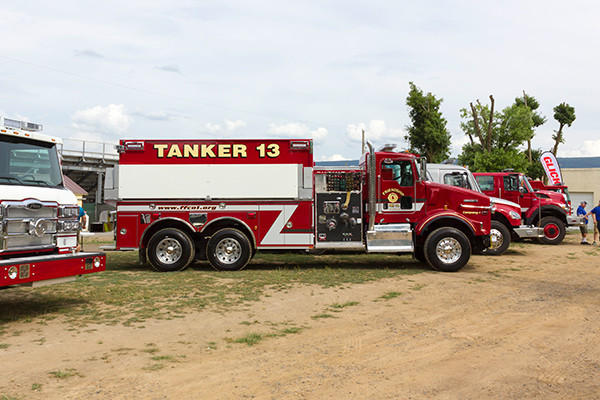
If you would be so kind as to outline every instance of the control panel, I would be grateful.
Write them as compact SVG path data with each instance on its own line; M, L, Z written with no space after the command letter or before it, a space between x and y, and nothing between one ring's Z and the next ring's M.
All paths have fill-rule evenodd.
M317 247L352 247L352 243L361 244L363 240L362 233L362 197L363 175L361 171L349 171L335 170L333 171L318 171L315 175L316 205L316 231Z

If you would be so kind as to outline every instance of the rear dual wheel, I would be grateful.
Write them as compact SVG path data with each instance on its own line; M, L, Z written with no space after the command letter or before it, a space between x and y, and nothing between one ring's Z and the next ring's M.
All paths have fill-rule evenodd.
M189 235L178 229L174 228L165 228L155 233L148 242L148 247L147 252L150 263L155 270L162 272L180 271L188 267L194 258L195 250L192 240Z
M207 244L207 257L212 267L217 270L232 271L243 269L248 263L253 255L251 243L247 236L242 232L236 229L230 228L226 228L218 231L212 235Z

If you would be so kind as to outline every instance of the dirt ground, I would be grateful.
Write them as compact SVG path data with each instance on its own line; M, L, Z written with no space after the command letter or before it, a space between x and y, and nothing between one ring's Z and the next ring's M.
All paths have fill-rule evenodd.
M474 256L467 267L457 273L428 272L337 289L325 289L315 286L299 286L286 292L276 292L241 310L225 313L202 311L174 320L147 321L142 328L98 325L76 330L57 319L40 325L24 322L10 324L0 342L8 345L0 349L0 399L419 399L587 399L600 397L600 247L579 245L578 234L570 234L562 245L516 244L502 257ZM252 333L268 333L291 322L303 328L300 332L279 337L269 337L252 346L226 341ZM331 318L318 318L333 304L349 304ZM6 290L0 296L12 296ZM57 370L68 376L58 377Z

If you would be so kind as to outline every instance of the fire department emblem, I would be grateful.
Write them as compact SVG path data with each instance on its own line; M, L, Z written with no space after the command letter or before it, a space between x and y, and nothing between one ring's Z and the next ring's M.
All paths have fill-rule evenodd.
M396 188L389 188L382 193L387 199L389 203L395 203L399 200L400 196L404 196L404 193L400 190Z

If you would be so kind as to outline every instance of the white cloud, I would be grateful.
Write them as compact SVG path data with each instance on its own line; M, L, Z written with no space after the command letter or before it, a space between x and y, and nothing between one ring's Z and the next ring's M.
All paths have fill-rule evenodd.
M242 128L246 127L246 123L244 121L240 120L233 121L229 120L224 120L224 124L218 123L209 122L205 123L201 131L206 132L213 134L219 134L225 131L232 132Z
M209 122L204 124L204 131L211 133L216 133L221 132L223 128L222 127L221 125Z
M573 150L563 150L559 145L558 152L558 157L593 157L600 156L600 140L584 140L582 145L577 148Z
M458 138L455 138L455 135L453 135L451 145L451 154L456 156L462 153L462 148L465 144L469 143L469 140L468 136L464 135Z
M382 140L392 139L398 142L403 142L405 133L403 129L395 128L388 128L386 122L382 120L372 120L367 124L362 122L355 124L349 124L347 127L347 135L350 140L357 142L362 142L362 132L364 129L366 141L367 140L378 142Z
M227 120L225 120L225 124L228 131L234 131L238 129L246 127L246 123L244 121L240 120L233 121Z
M77 129L86 132L91 132L116 136L120 136L126 132L134 121L126 111L124 105L119 105L111 104L107 106L98 106L84 110L78 110L71 116L72 124Z
M290 123L279 125L272 123L268 125L268 133L272 134L278 137L289 137L301 139L303 138L310 137L316 141L320 141L324 140L328 136L328 132L326 128L320 127L315 130L311 130L307 125L300 123L290 122Z

